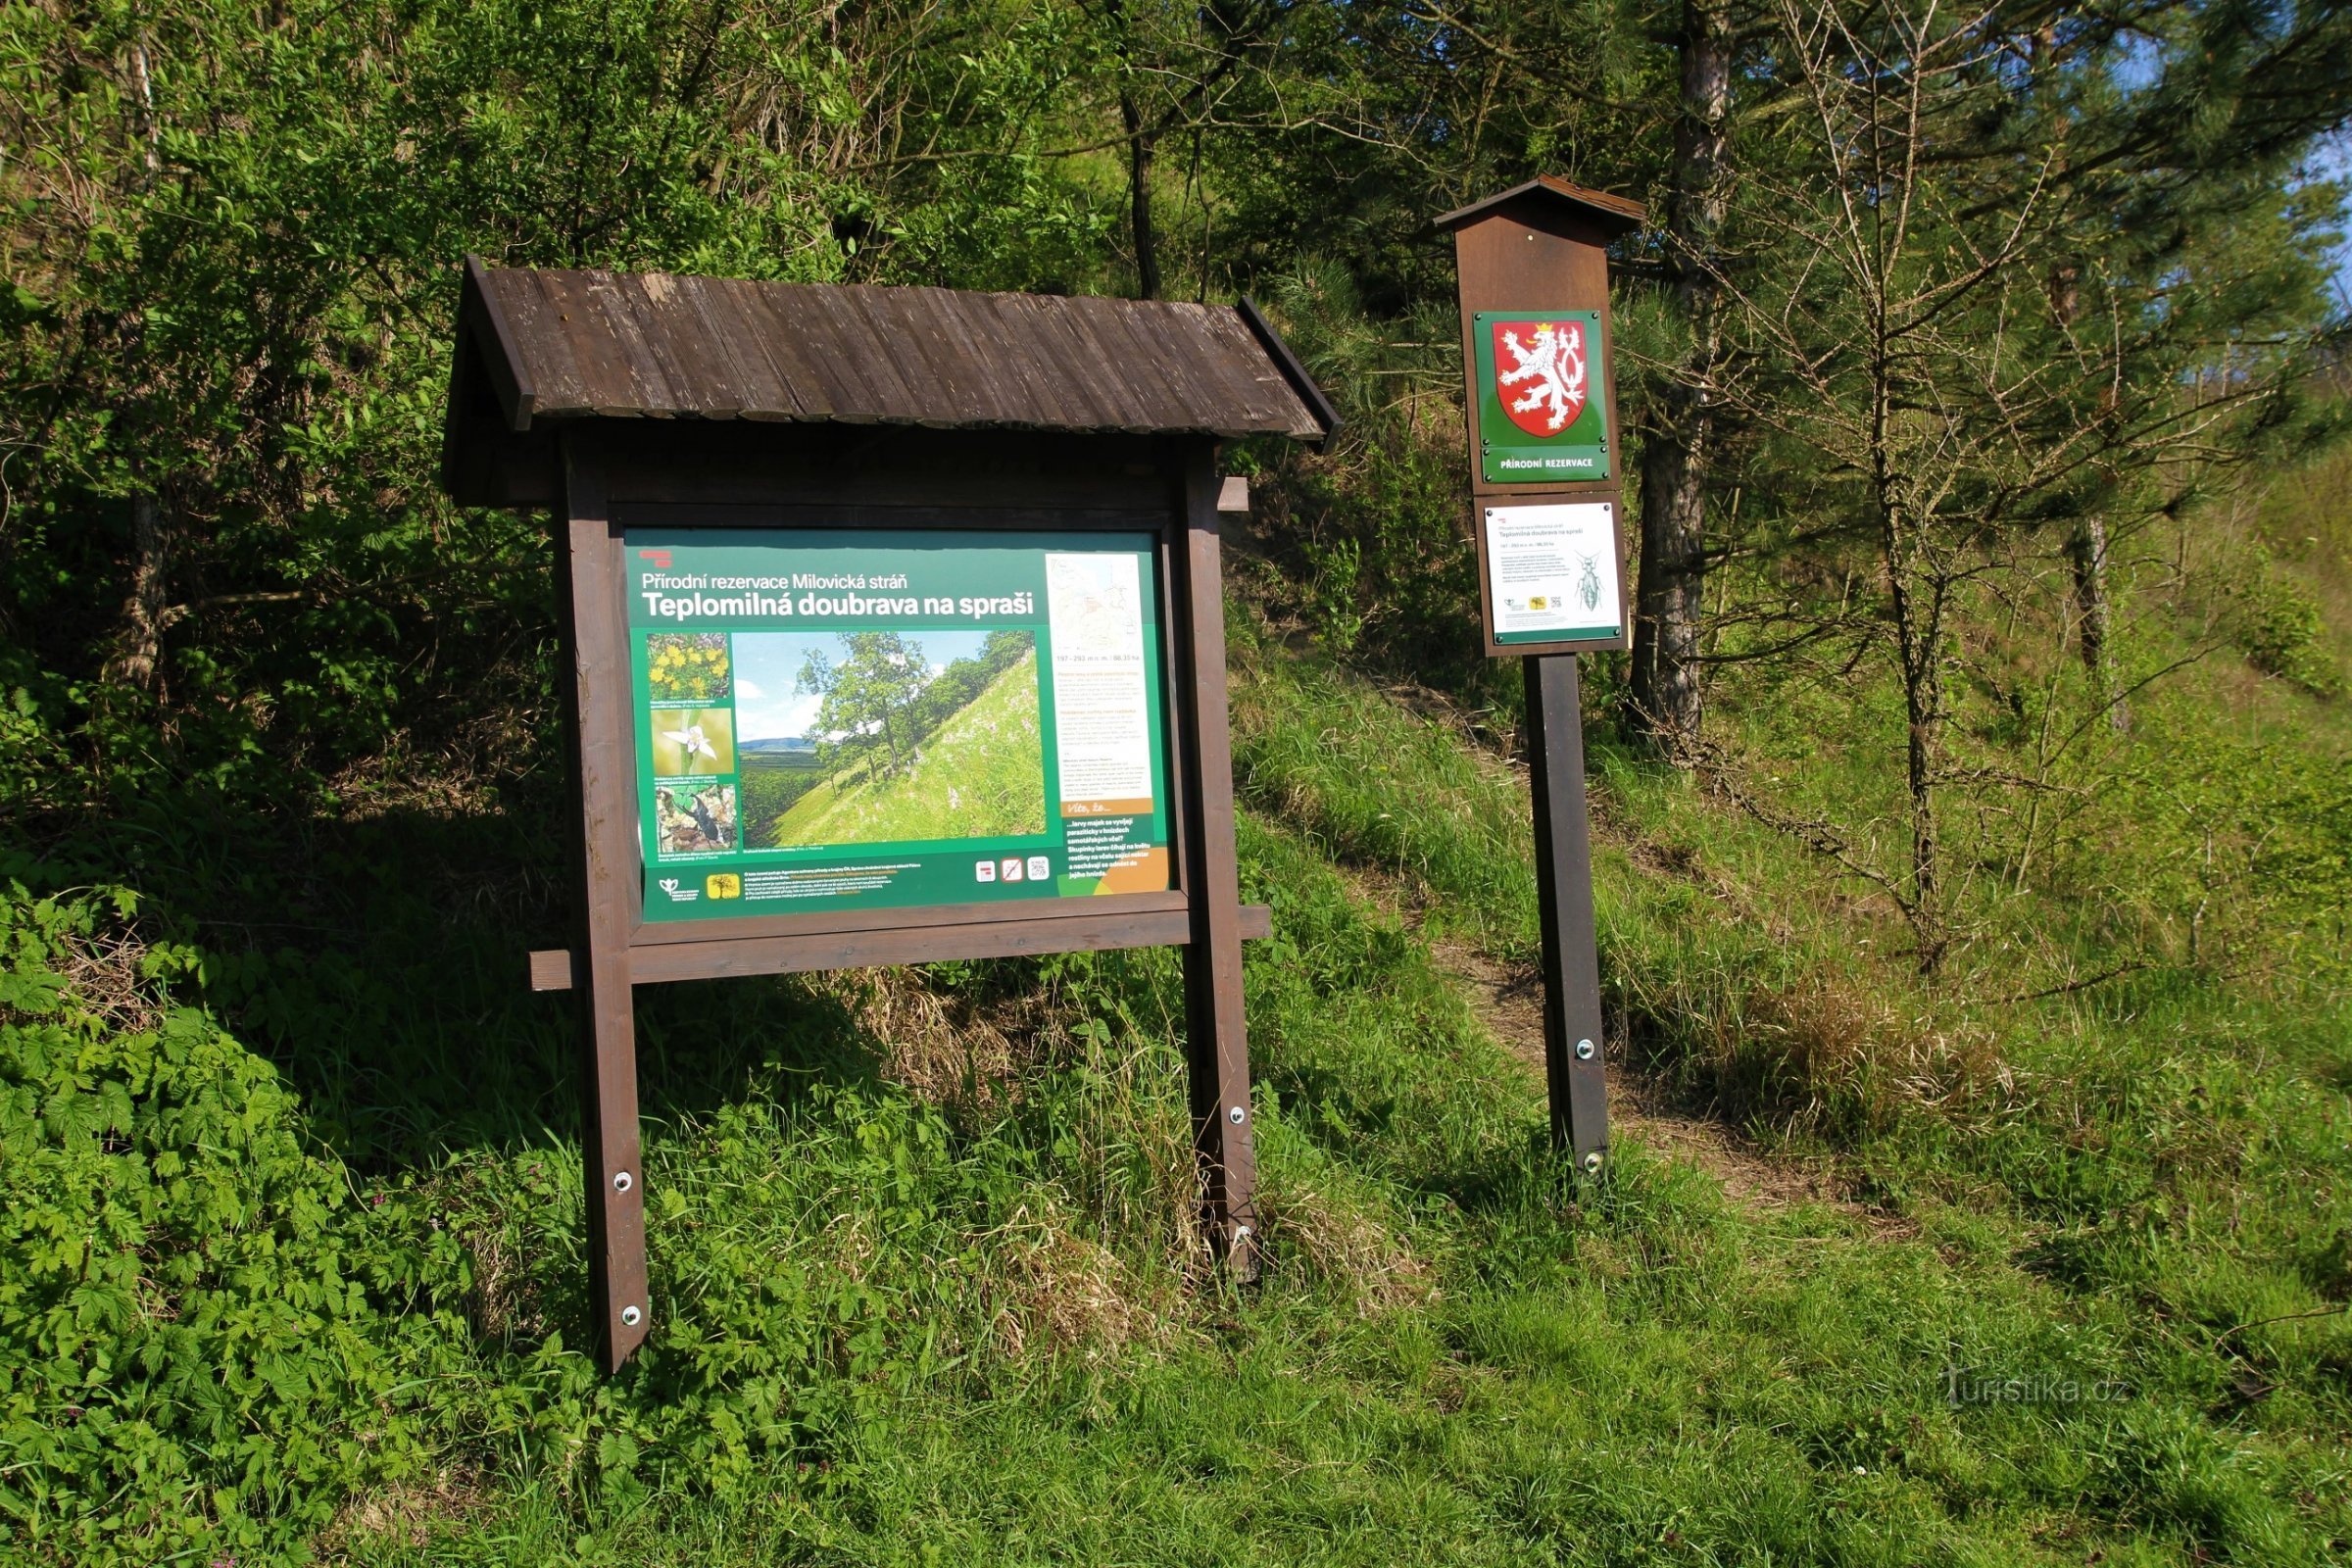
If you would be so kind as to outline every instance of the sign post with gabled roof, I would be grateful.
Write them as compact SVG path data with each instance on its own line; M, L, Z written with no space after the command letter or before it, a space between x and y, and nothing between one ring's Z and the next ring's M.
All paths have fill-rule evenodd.
M529 955L534 988L577 991L584 1008L584 1152L592 1292L605 1365L616 1369L651 1331L656 1305L646 1261L632 994L642 984L865 965L1166 945L1185 947L1188 1070L1208 1243L1243 1277L1256 1270L1251 1115L1240 944L1268 930L1268 910L1239 902L1226 692L1219 514L1247 507L1243 486L1216 473L1219 441L1266 433L1326 443L1338 425L1329 404L1253 308L488 268L467 259L445 432L443 481L459 503L549 511L562 613L578 917L571 946Z
M1540 901L1546 1067L1554 1142L1591 1174L1602 1169L1608 1141L1602 1030L1577 654L1627 649L1631 630L1622 512L1623 445L1614 386L1606 246L1645 220L1640 204L1541 175L1435 220L1455 242L1482 640L1489 657L1519 656L1523 665Z

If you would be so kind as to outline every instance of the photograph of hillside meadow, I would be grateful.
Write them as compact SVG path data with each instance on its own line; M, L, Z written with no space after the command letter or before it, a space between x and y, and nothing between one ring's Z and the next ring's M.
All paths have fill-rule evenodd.
M1035 637L1027 630L916 629L829 633L740 632L734 639L743 670L737 708L744 797L753 826L745 843L753 848L799 848L1016 836L1045 831L1045 766Z
M27 4L0 31L0 1539L6 1565L1353 1564L2316 1568L2352 1559L2352 393L2344 214L2352 11L2332 0L1743 0L1147 6L999 0ZM651 1337L608 1377L588 1314L578 996L528 991L523 955L572 942L572 808L548 514L455 506L439 479L463 256L502 266L1258 304L1346 418L1329 450L1228 442L1251 504L1222 534L1242 897L1273 911L1244 955L1263 1275L1240 1284L1202 1247L1174 948L647 985L635 991ZM1612 1144L1596 1179L1548 1146L1522 668L1482 657L1453 255L1431 219L1544 172L1645 206L1609 260L1633 651L1580 660ZM679 684L673 709L743 713L734 827L750 847L935 825L956 722L1034 723L1035 651L919 631L899 662L822 642ZM1001 664L923 738L881 717L753 718L847 698L844 671ZM1006 762L1000 810L1031 821L1028 774ZM680 816L727 775L683 771Z

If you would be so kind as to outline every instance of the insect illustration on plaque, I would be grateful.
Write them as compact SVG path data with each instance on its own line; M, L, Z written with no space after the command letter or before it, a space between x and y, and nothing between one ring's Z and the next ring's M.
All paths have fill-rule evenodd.
M1578 584L1580 596L1587 611L1596 610L1601 596L1601 584L1597 568L1596 557L1580 554L1581 573Z

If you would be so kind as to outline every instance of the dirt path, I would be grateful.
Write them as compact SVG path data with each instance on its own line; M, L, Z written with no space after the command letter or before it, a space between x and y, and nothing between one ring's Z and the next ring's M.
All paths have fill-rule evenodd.
M1809 1202L1828 1203L1879 1227L1886 1217L1850 1201L1833 1172L1815 1162L1766 1155L1721 1122L1675 1108L1664 1087L1646 1075L1613 1062L1606 1075L1612 1136L1631 1136L1654 1152L1694 1164L1714 1178L1735 1202L1755 1209L1788 1208ZM1515 971L1466 944L1437 939L1429 944L1433 958L1456 985L1493 1037L1541 1079L1544 1071L1544 1025L1540 983L1534 966Z
M1881 1233L1904 1227L1890 1215L1853 1200L1846 1186L1825 1162L1767 1154L1723 1122L1677 1107L1664 1084L1614 1061L1607 1074L1611 1134L1635 1139L1655 1152L1693 1164L1716 1180L1731 1200L1755 1211L1783 1210L1808 1203L1826 1203ZM1494 1039L1541 1080L1544 1070L1544 1024L1539 977L1533 964L1518 968L1499 962L1468 942L1431 935L1425 927L1426 906L1401 884L1359 866L1343 869L1359 896L1395 916L1425 941L1438 967L1449 977Z

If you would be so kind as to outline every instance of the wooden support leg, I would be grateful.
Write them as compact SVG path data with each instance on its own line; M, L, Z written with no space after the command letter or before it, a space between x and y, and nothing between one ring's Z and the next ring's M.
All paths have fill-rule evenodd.
M1195 740L1185 778L1183 841L1193 929L1185 955L1189 1081L1209 1238L1239 1278L1254 1278L1257 1270L1252 1110L1244 1017L1241 928L1225 660L1217 481L1211 449L1203 448L1186 467L1185 525L1171 556L1180 645L1177 691Z
M627 946L639 897L635 783L627 768L634 752L620 582L620 534L610 518L599 474L567 442L563 530L558 543L560 601L573 657L564 691L576 772L578 907L584 912L577 950L586 956L583 1003L583 1150L592 1310L604 1366L616 1371L650 1330L630 961Z
M1597 1174L1604 1159L1608 1137L1599 988L1577 657L1571 654L1527 658L1523 661L1541 920L1546 1072L1554 1147L1569 1151L1582 1170Z

